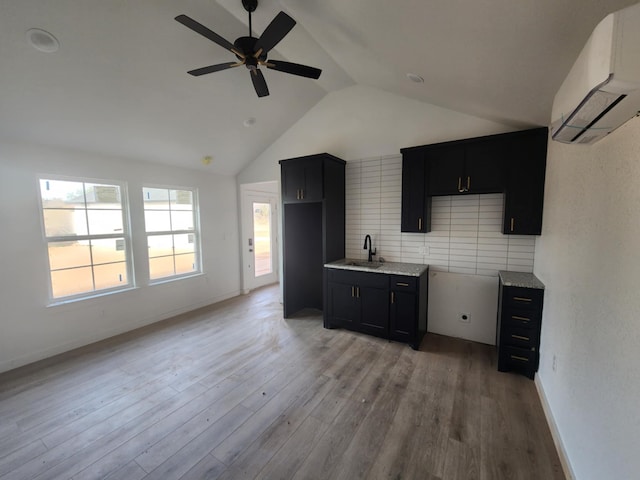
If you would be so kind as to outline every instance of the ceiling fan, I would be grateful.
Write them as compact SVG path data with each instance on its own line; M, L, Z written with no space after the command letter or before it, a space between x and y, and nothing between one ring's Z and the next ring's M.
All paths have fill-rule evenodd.
M208 28L184 14L176 16L175 20L210 40L234 54L238 61L212 65L186 72L194 76L198 76L244 65L249 70L253 85L258 97L268 96L269 92L266 82L259 66L291 74L309 78L318 79L321 73L320 69L300 64L277 60L267 60L268 53L283 39L296 24L295 20L285 13L281 11L270 23L259 38L252 37L251 13L257 8L258 0L242 0L242 4L249 15L249 36L241 36L231 43Z

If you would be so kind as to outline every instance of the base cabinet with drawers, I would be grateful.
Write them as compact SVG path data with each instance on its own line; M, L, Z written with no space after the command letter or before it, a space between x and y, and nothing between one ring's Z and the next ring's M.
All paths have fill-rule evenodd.
M334 328L339 327L409 344L413 349L417 350L426 332L427 322L428 269L418 276L400 275L377 272L341 269L325 267L325 291L324 328Z
M498 350L498 370L502 372L515 371L523 374L533 379L539 364L540 335L544 292L544 286L533 274L500 271L500 275L496 343Z

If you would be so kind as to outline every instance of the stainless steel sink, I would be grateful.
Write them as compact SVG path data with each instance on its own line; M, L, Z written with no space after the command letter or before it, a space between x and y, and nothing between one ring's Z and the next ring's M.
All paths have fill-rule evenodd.
M381 267L381 264L376 262L357 262L351 261L346 263L347 266L354 266L368 268L372 269L376 269Z

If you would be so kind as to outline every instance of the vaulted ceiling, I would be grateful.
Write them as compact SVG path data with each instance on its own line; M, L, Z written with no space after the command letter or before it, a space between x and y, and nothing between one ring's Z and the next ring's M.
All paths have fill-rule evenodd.
M347 0L261 0L253 18L254 36L258 36L279 11L286 11L298 24L271 53L269 57L315 66L324 70L318 81L268 70L264 73L271 95L257 99L247 70L242 67L198 77L187 75L187 70L234 60L232 54L173 20L179 14L187 14L230 41L248 34L248 17L239 0L1 0L0 5L0 139L50 145L192 168L202 168L201 159L208 155L215 157L209 171L233 175L259 155L327 94L357 83L519 128L548 124L553 97L594 26L607 14L636 2L629 0ZM42 53L27 43L26 30L39 27L53 34L61 45L56 53ZM410 83L405 74L414 73L424 78L424 83ZM243 125L248 119L256 119L253 127Z

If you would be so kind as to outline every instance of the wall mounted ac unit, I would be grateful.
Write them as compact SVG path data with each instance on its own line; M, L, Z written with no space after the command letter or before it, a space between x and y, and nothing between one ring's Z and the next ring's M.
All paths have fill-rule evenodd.
M608 15L597 25L556 95L553 103L551 133L554 140L566 143L593 144L639 113L640 109L640 3Z

